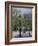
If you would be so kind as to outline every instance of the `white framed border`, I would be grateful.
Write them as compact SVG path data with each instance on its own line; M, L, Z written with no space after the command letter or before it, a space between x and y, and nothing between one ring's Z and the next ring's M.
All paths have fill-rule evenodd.
M28 38L24 37L26 38L16 38L11 39L11 12L11 6L13 6L13 3L12 5L11 3L9 6L9 21L10 19L9 24L9 37L10 41L10 42L14 42L23 41L30 41L35 40L35 6L30 5L18 5L20 6L30 7L34 7L32 9L32 37ZM15 5L15 3L14 6L19 6L17 5Z

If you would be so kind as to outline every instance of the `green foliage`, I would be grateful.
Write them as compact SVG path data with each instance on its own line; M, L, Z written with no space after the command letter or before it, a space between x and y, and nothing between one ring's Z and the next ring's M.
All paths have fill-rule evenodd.
M26 15L28 14L21 15L23 14L19 14L19 10L18 13L16 9L15 11L16 15L12 16L14 15L11 16L11 27L12 31L16 31L17 29L17 27L23 26L28 27L32 29L32 20L30 20L26 17L28 16L32 16L32 14L30 14ZM26 19L27 19L27 20L26 21ZM19 22L20 22L20 23L19 24Z

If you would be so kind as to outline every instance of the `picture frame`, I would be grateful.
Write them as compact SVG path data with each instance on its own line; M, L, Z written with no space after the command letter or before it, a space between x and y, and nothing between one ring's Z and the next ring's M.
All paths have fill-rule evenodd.
M23 44L24 43L25 44L25 43L36 43L37 42L37 4L36 3L25 3L25 2L11 2L11 1L7 1L5 2L5 43L6 45L9 45L9 44ZM17 28L15 29L15 27L10 25L14 25L16 22L12 23L14 21L14 19L17 21L17 23L18 23L18 17L20 20L19 20L20 22L19 22L21 26L19 26L20 29L19 29L21 33L19 33L19 31L16 31L16 33L15 32L12 34L13 31L12 30L14 30L14 29L16 30L18 30ZM27 32L24 31L23 29L20 28L20 27L25 26L25 27L31 27L30 29L31 29L31 31L29 30L30 33L30 36L28 32L28 28L27 28ZM27 20L25 20L26 18L24 18L22 19L22 17L20 16L19 15L23 15L23 17L24 17L24 15L27 15L25 17L27 16ZM15 17L17 17L17 19L14 18L12 15L14 15ZM14 18L14 19L11 19L11 18ZM25 24L23 24L25 22ZM25 32L25 33L23 33L23 32ZM15 37L14 35L16 35ZM16 14L17 11L17 14ZM19 17L16 16L19 16ZM17 10L15 11L15 10ZM20 14L18 15L18 14ZM27 21L27 20L29 20ZM26 24L28 24L26 25ZM30 25L28 26L28 25ZM23 30L23 32L22 31ZM24 34L26 34L24 35ZM31 34L33 34L31 35ZM14 37L12 38L12 37ZM20 18L19 17L20 17ZM20 18L21 18L21 19ZM30 19L29 19L30 18ZM24 20L25 20L25 21ZM29 23L28 23L29 22ZM19 25L19 24L18 24ZM15 34L14 33L15 33ZM17 34L17 35L16 34ZM19 35L18 34L19 34ZM23 34L23 35L22 34ZM28 35L27 34L28 34ZM18 35L18 36L17 36ZM29 35L29 36L28 35ZM17 37L16 36L17 36ZM12 40L11 40L12 39Z

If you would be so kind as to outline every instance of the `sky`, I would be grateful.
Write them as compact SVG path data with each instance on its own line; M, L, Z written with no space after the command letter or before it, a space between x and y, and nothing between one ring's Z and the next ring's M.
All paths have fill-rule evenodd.
M27 14L32 13L32 8L23 8L16 7L12 8L15 9L22 12L19 13L23 14Z

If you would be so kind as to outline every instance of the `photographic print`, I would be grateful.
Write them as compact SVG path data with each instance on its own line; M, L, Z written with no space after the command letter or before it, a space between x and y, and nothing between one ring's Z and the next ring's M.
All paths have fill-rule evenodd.
M28 43L32 43L37 42L37 4L35 3L31 3L17 2L12 2L9 1L5 2L5 44L7 45L11 44L15 44Z
M24 7L23 8L21 7L22 8L18 7L12 7L12 10L11 15L12 13L11 20L11 28L12 34L12 38L21 38L28 37L32 37L32 8L28 7L30 8L26 7L28 8Z

